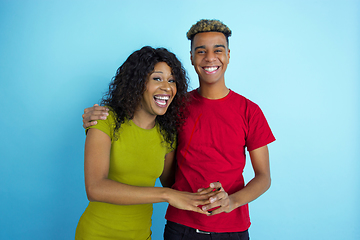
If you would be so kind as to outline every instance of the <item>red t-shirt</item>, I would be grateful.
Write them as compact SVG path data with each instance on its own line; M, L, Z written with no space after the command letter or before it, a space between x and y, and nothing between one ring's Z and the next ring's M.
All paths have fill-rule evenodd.
M244 187L243 171L245 164L245 146L250 151L268 144L275 140L270 128L260 108L254 103L242 96L232 91L224 98L215 100L207 99L198 94L197 90L193 90L190 94L190 102L188 106L189 115L178 135L177 160L178 166L176 173L176 179L173 188L180 191L195 192L200 188L207 188L211 182L220 181L226 193L231 194L240 190ZM166 215L167 220L198 229L211 232L238 232L248 230L250 223L248 205L241 206L228 213L223 213L212 216L208 216L190 211L181 210L169 205Z

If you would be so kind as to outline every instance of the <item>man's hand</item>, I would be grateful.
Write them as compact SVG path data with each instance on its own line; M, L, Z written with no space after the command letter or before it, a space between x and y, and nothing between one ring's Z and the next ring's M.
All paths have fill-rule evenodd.
M95 120L105 120L109 114L108 112L109 110L108 108L101 106L97 105L99 104L94 104L93 107L87 108L84 110L84 114L82 115L83 119L83 126L86 130L86 128L97 124L97 121Z
M198 192L202 192L202 193L211 191L215 194L209 198L209 204L203 206L201 210L210 212L210 216L218 214L222 212L226 212L226 213L230 212L236 208L235 204L231 198L228 194L222 187L221 183L219 182L215 182L210 184L209 188L203 189L199 189Z
M203 189L199 189L198 192L203 191L213 191L217 193L213 196L209 198L210 204L204 205L202 210L211 211L211 216L223 212L230 212L236 208L244 205L254 200L260 196L269 189L271 182L269 162L269 156L268 149L267 145L264 146L256 149L249 152L252 165L255 175L253 179L249 181L245 187L229 196L227 192L223 189L221 183L217 182L211 183L209 188ZM217 209L213 210L211 209L218 207Z

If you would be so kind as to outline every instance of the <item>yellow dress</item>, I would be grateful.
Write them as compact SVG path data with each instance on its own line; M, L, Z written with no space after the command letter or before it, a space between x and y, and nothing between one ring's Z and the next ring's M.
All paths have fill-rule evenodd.
M143 129L134 124L131 120L124 123L118 131L116 140L113 135L114 121L114 116L111 112L106 120L99 120L97 125L90 127L99 129L109 135L112 141L109 172L108 178L123 183L136 186L142 186L147 187L154 186L157 178L161 175L164 165L164 156L173 149L165 142L160 134L158 124L152 129ZM151 239L151 218L153 209L152 204L130 205L118 205L100 202L90 202L80 219L76 230L75 239L80 240L84 239L89 240L111 239L142 240Z

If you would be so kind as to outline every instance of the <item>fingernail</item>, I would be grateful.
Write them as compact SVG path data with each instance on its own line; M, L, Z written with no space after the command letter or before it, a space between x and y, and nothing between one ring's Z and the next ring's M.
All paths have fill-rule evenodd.
M101 116L100 118L103 120L107 119L106 118L106 116Z

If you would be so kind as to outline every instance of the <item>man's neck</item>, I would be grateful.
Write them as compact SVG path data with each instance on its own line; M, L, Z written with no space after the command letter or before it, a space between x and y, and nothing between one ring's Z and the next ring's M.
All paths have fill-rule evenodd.
M223 98L228 95L228 93L231 91L224 85L226 84L201 84L200 82L200 86L198 89L198 93L203 97L209 99L219 99Z

